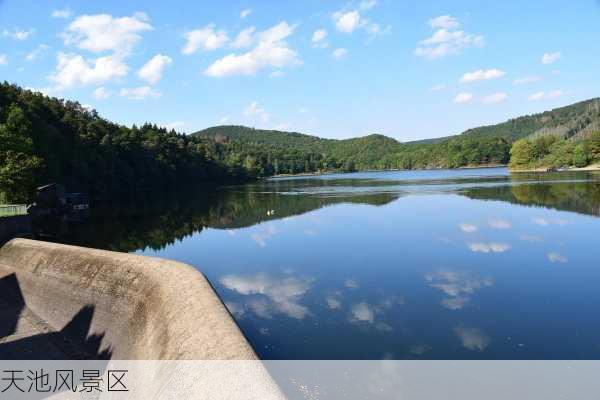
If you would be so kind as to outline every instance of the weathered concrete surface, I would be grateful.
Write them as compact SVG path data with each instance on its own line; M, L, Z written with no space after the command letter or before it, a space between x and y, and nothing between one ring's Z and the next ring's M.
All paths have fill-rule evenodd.
M86 352L84 358L101 358L142 360L255 360L257 357L206 278L194 268L174 261L23 239L14 239L0 248L0 279L12 288L3 290L4 300L13 303L3 307L2 325L7 332L1 332L0 347L10 342L24 347L32 342L18 342L32 335L40 339L54 335L47 351L62 351L67 357L71 356L67 342ZM11 325L10 318L16 315L19 321ZM19 301L19 290L23 297Z

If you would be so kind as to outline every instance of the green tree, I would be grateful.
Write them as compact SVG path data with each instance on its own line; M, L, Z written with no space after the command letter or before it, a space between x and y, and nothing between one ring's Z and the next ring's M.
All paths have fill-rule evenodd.
M583 167L587 165L589 160L588 161L588 156L584 143L579 143L574 147L573 152L572 161L573 159L573 164L577 167Z
M42 165L41 159L34 155L32 138L30 137L32 125L21 108L13 104L9 109L6 122L0 125L0 192L4 193L4 200L10 203L15 202L26 202L32 199L36 183L36 173Z
M520 139L515 142L512 146L510 153L511 157L510 158L509 167L512 169L522 169L528 167L532 163L534 155L534 151L533 146L529 140L525 139Z

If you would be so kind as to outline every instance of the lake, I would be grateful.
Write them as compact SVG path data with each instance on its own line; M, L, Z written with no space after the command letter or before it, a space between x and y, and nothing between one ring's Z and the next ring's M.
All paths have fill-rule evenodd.
M86 223L63 223L37 229L43 239L167 258L195 265L207 276L262 359L600 359L600 172L566 172L510 175L505 168L455 170L370 172L272 179L244 185L202 191L187 195L149 200L148 204L100 210Z

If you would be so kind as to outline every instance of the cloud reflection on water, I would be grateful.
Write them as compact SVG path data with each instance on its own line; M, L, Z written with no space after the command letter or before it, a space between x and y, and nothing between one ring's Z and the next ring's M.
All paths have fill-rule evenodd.
M249 309L257 316L263 318L272 318L273 313L282 313L292 318L298 319L302 319L310 313L307 307L298 303L312 286L313 279L307 278L299 278L291 276L276 278L264 273L259 273L252 276L243 276L234 274L223 276L219 281L223 286L242 295L261 295L262 297L250 299L246 304ZM239 309L235 311L239 313Z
M442 306L452 310L456 310L461 309L469 303L473 294L477 291L486 287L490 287L495 283L491 277L479 277L463 272L445 270L442 270L425 275L425 280L429 282L429 286L439 290L449 296L441 301Z

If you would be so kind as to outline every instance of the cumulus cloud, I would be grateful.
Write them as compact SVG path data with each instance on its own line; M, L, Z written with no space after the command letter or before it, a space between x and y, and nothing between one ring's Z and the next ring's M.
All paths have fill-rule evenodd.
M545 53L542 57L541 62L546 65L555 63L557 61L562 58L562 56L560 52L554 52L550 53Z
M537 82L541 80L541 77L534 75L530 75L532 76L527 76L520 78L515 79L512 84L518 85L522 85L529 84Z
M348 279L344 282L344 286L347 288L351 289L355 289L359 287L358 282L354 279Z
M181 128L186 125L184 121L172 121L174 122L167 123L163 125L166 129L171 130L177 130ZM235 231L228 231L228 232L231 236L232 232L234 236L235 235Z
M519 236L520 240L526 241L532 243L536 243L543 242L543 238L539 236L531 235L525 235L525 234Z
M250 9L245 9L240 12L240 18L243 19L247 18L252 12L254 10Z
M336 59L340 59L345 57L347 55L348 51L344 48L336 48L332 53L332 57Z
M130 17L121 17L117 18L107 14L89 15L80 16L70 23L63 35L64 40L66 45L74 45L81 49L97 53L108 51L112 51L116 55L122 57L128 55L136 44L141 40L141 33L153 30L146 15L142 13L137 13Z
M244 115L260 121L264 123L268 122L271 116L260 106L258 102L254 101L245 108L243 112ZM258 244L262 247L265 247L266 239L272 236L277 233L277 229L272 225L268 225L263 234L254 234L253 237Z
M491 253L502 253L510 249L510 245L503 243L492 242L488 243L483 243L478 242L474 243L468 243L469 248L472 252Z
M0 54L0 66L3 66L8 64L8 56L7 58L6 54Z
M332 16L337 30L343 33L351 33L355 30L360 27L361 23L361 17L359 11L355 10L350 11L339 11L335 12Z
M531 94L528 98L531 101L549 100L558 98L562 96L563 94L564 93L560 90L557 90L549 92L544 92L542 91Z
M35 33L35 29L23 30L15 29L11 31L4 29L2 32L2 36L5 37L10 38L17 41L22 41L26 40Z
M351 307L351 311L350 322L360 322L373 323L375 319L375 313L372 306L364 302L359 303L355 304Z
M276 312L284 314L292 318L298 319L302 319L309 314L308 308L300 304L299 302L312 286L312 279L289 276L281 278L277 278L267 274L260 273L255 275L247 276L233 274L222 277L219 281L223 286L242 295L248 296L253 295L260 295L259 299L254 299L248 302L250 309L258 316L265 318L269 318L271 314Z
M48 77L56 85L58 89L93 84L101 84L116 78L124 77L128 71L128 67L121 58L113 55L101 57L89 61L84 59L81 55L69 54L60 52L57 57L58 62L55 72Z
M494 229L509 229L513 226L512 225L509 221L502 219L497 218L493 219L490 219L488 222L489 226Z
M482 102L484 104L496 104L501 103L507 100L508 99L508 95L506 93L502 92L498 92L483 97Z
M182 50L182 54L189 55L193 54L200 49L207 51L215 50L224 46L230 40L227 34L224 30L216 30L214 24L208 24L206 27L186 32L184 36L187 42L186 43Z
M490 80L500 78L507 74L503 71L498 69L492 69L484 70L480 69L475 71L466 73L461 77L460 82L463 83L469 83L477 81L486 80Z
M470 300L472 295L476 292L484 288L493 286L494 281L489 277L480 277L471 275L467 273L447 270L441 270L436 272L425 275L425 279L429 284L430 287L440 290L448 297L442 300L441 305L449 309L454 310L463 308Z
M362 10L369 10L372 8L377 5L377 0L362 0L359 5L359 8Z
M125 97L132 100L144 100L150 98L158 98L161 96L161 92L156 91L149 86L140 86L142 87L128 88L122 88L119 93L120 96Z
M53 18L61 18L66 19L70 18L73 14L73 13L70 8L66 7L68 8L54 10L51 14L52 19Z
M93 91L92 95L95 99L100 100L106 99L110 97L110 92L103 87L98 87Z
M456 55L460 54L466 49L472 47L482 47L484 44L484 36L478 35L470 34L458 29L460 25L456 19L450 16L446 16L437 17L430 20L429 24L435 31L432 36L419 42L414 54L430 59L436 59L451 55Z
M336 310L341 308L341 301L338 299L332 296L327 296L326 298L326 302L329 308L333 310Z
M439 85L435 85L431 87L430 87L429 91L433 92L440 91L446 88L446 85L444 84L437 84Z
M26 55L25 58L27 61L32 62L38 59L50 48L48 45L44 44L40 44L33 50Z
M248 27L239 32L238 34L231 44L231 47L236 48L246 48L250 47L254 43L255 37L254 38L255 28L253 27Z
M454 103L459 104L463 104L471 102L473 98L473 94L466 92L461 92L456 95L453 101Z
M429 26L434 29L454 29L459 27L460 25L457 19L449 15L443 15L430 19L428 22Z
M327 47L328 45L325 40L327 36L327 31L324 29L319 29L314 31L312 36L311 41L314 47Z
M138 72L139 78L151 84L156 84L161 80L164 70L168 65L172 64L172 59L169 57L161 54L157 54L148 61Z
M551 252L547 254L547 256L548 260L553 263L567 263L568 261L567 257L564 256L556 252Z
M466 223L461 223L460 222L459 227L463 232L468 233L472 233L477 231L478 229L478 227L472 224Z
M470 350L477 351L482 351L486 349L491 341L489 337L478 328L472 328L461 326L457 326L454 330L455 333L461 341L462 345L466 348Z
M258 34L258 44L251 50L245 53L239 54L230 54L214 62L205 70L205 74L212 77L222 77L234 75L254 75L260 70L266 68L281 68L300 65L302 62L297 52L291 49L285 41L286 38L293 34L295 27L290 25L284 21Z

